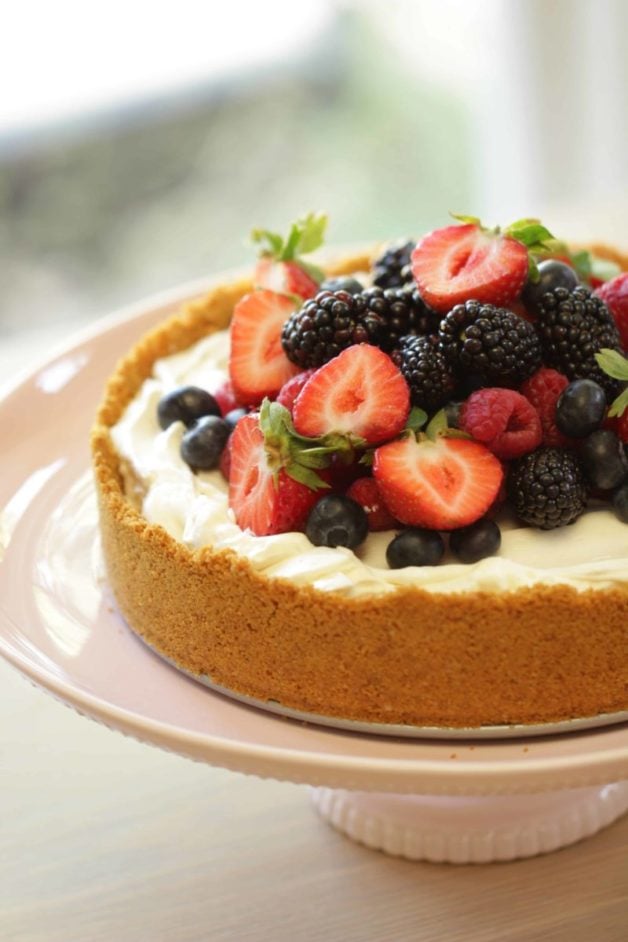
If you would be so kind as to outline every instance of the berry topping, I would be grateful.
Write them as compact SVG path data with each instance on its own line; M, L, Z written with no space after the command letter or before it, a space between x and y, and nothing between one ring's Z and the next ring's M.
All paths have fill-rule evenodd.
M314 545L319 546L354 548L364 541L368 532L367 515L362 507L357 502L346 496L338 495L326 495L319 499L309 514L305 528L306 536Z
M628 272L623 272L597 289L595 293L607 306L613 318L619 333L622 347L628 352Z
M212 393L219 406L220 412L223 416L242 405L238 400L236 396L230 379L227 379Z
M343 291L352 295L359 294L364 290L364 286L357 278L348 276L338 276L322 280L319 291L328 291L332 292Z
M556 424L560 432L573 438L584 438L601 425L606 412L606 397L603 389L595 381L585 379L574 381L568 384L558 398L555 411Z
M274 397L289 378L299 371L287 358L281 346L281 332L285 322L294 309L294 303L288 296L267 290L259 290L244 296L235 306L231 323L231 353L229 367L231 380L235 394L242 404L253 405L259 404L265 396Z
M494 304L506 304L518 296L528 275L528 250L523 244L510 236L488 232L476 224L449 226L435 231L424 237L414 249L411 259L412 271L422 297L428 306L443 313L470 298Z
M260 536L303 529L309 512L326 485L292 453L291 443L277 424L283 414L289 418L287 411L265 401L260 414L248 414L238 422L229 442L230 461L229 476L229 504L240 527ZM297 475L303 480L298 480L290 475Z
M389 511L383 501L377 481L372 477L361 477L354 481L347 490L346 495L361 505L367 516L369 531L379 531L393 529L398 526L398 523Z
M522 293L521 299L530 313L536 314L539 304L545 293L559 287L571 291L579 285L578 275L571 265L554 258L540 262L537 269L538 275L537 280L529 279Z
M231 429L235 428L237 423L243 416L247 414L247 410L242 407L238 407L229 411L224 417L225 421L230 425Z
M569 384L567 377L555 370L547 367L542 367L521 385L520 391L538 412L541 421L542 433L542 443L547 446L568 447L569 439L556 427L556 405L559 397L563 391Z
M497 554L501 544L501 533L497 524L488 518L484 518L469 526L456 530L451 533L449 545L452 552L460 561L466 564L474 563L482 559Z
M413 277L410 265L411 254L416 244L415 241L402 241L389 245L372 263L372 284L381 288L395 288L411 282Z
M411 336L402 338L398 350L391 355L409 386L412 404L423 409L430 414L438 410L452 397L456 384L455 377L438 346L438 343L434 337Z
M471 435L475 440L483 443L497 456L502 459L510 459L519 457L537 448L542 439L542 430L540 417L533 405L521 394L512 390L499 388L483 388L473 393L463 405L460 414L460 427Z
M571 523L584 511L586 504L586 487L583 469L576 455L569 451L557 448L543 447L517 460L512 467L507 482L508 495L515 513L522 521L543 529L551 529Z
M628 461L621 441L613 431L606 429L596 429L583 441L580 455L583 466L589 480L594 487L603 490L612 490L628 479Z
M254 273L254 286L304 299L312 297L317 293L322 276L322 272L314 266L304 261L301 256L313 251L322 245L327 222L327 216L311 213L292 224L287 238L268 230L257 229L252 232L251 237L254 242L262 244L262 252Z
M423 334L437 330L438 317L425 306L417 290L395 288L383 289L375 286L364 291L363 296L370 311L382 318L382 326L379 336L378 345L387 352L394 350L399 344L401 338L408 335Z
M202 417L187 429L182 438L180 447L181 457L193 470L210 470L218 466L222 452L232 430L231 426L222 418L215 415L208 415Z
M457 304L440 323L439 335L441 348L451 366L479 378L482 385L496 385L517 387L541 366L541 346L534 325L508 310L474 300L469 300L462 304Z
M604 348L619 350L620 344L617 329L608 309L602 300L583 287L578 287L570 292L563 288L557 288L544 294L538 305L537 326L542 344L545 363L565 374L570 380L587 378L595 381L605 390L607 397L612 398L618 390L618 383L601 370L594 355Z
M400 372L388 356L376 347L360 344L349 348L317 370L304 386L294 405L294 425L298 433L304 436L315 437L336 433L358 442L376 444L395 437L404 429L409 410L410 400L408 386Z
M373 472L387 506L397 519L409 525L444 530L455 529L472 523L484 515L497 496L503 475L502 467L498 459L482 444L467 439L438 436L434 441L428 439L416 441L413 435L384 445L375 450Z
M343 291L335 292L323 291L307 302L286 321L281 337L283 348L288 358L302 368L321 366L352 345L362 343L378 345L381 338L383 322L380 316L370 310L365 294L353 295Z
M618 519L623 522L628 523L628 482L617 489L613 495L612 504L614 512Z
M209 415L220 416L221 412L219 405L213 395L201 388L194 386L185 386L176 388L163 396L159 401L157 408L157 416L160 427L164 430L177 421L181 421L184 425L189 426L199 418Z
M628 443L628 408L626 408L617 420L616 427L616 431L619 437L624 443Z
M438 564L443 557L445 546L441 535L433 530L418 528L409 528L395 536L386 549L386 558L390 569L397 569L412 566L433 566Z
M310 369L300 373L292 377L283 385L276 398L277 402L284 407L292 414L294 402L306 383L316 370Z

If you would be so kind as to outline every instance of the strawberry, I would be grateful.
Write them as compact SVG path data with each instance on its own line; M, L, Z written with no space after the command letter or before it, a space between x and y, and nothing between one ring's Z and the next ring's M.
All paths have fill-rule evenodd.
M398 528L399 524L387 508L383 500L378 483L373 477L361 477L354 481L346 492L346 496L354 500L362 506L367 515L368 527L370 531L380 531Z
M259 259L254 270L253 282L256 287L266 288L281 293L300 297L305 300L314 296L319 291L319 282L315 280L295 261L276 261L270 257L266 256Z
M239 420L229 440L230 465L228 502L239 526L261 536L304 529L308 513L328 487L324 466L329 460L328 450L317 444L294 440L289 413L282 407L265 399L259 413L250 413ZM312 469L324 467L320 476Z
M299 368L288 360L281 345L281 333L283 325L295 308L294 301L285 295L266 290L259 290L244 296L235 306L230 327L231 347L229 370L234 393L239 401L248 405L258 405L265 396L274 397L288 379L298 372Z
M403 430L410 410L410 397L408 385L391 358L378 348L367 344L358 344L349 347L317 370L304 386L295 402L293 415L296 431L302 435L314 437L335 433L360 443L377 444L393 438Z
M441 530L457 529L473 523L484 515L498 495L503 476L502 464L484 445L465 438L438 436L435 440L423 439L418 441L411 435L400 440L383 445L375 451L373 472L387 507L394 516L405 524Z
M594 293L601 298L608 307L615 321L624 350L628 351L628 272L623 272L612 279L602 284Z
M287 409L292 415L294 403L297 397L305 384L314 373L314 369L309 369L299 373L291 378L283 385L276 398L276 401Z
M449 226L430 233L421 240L412 253L411 264L413 274L424 302L438 312L446 312L459 303L472 299L497 305L507 305L518 296L526 280L528 272L528 249L520 241L507 235L488 232L475 223Z
M311 213L293 223L286 238L268 230L256 229L251 233L252 240L263 245L262 252L254 273L254 282L256 286L305 299L312 297L318 292L323 276L322 271L304 260L301 256L317 249L323 242L327 221L327 216L320 214Z

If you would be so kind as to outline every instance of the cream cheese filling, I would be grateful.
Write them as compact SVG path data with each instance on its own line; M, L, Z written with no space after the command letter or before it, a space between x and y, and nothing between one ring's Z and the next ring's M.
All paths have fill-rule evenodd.
M357 552L342 548L314 547L302 532L259 537L239 528L227 503L227 485L219 471L193 473L178 454L184 427L178 422L161 432L157 422L157 402L166 392L179 385L192 384L214 391L228 375L229 333L224 331L208 336L185 351L156 361L153 372L112 430L114 446L143 488L141 511L148 522L162 526L171 536L194 551L210 546L215 550L231 550L248 559L254 569L265 576L348 596L390 593L399 587L416 586L431 592L508 591L535 585L569 585L579 590L602 589L628 584L628 526L617 519L607 505L592 506L574 524L551 531L540 531L508 519L501 520L502 542L500 554L470 565L446 561L435 567L412 567L396 570L388 569L384 552L393 532L371 533Z

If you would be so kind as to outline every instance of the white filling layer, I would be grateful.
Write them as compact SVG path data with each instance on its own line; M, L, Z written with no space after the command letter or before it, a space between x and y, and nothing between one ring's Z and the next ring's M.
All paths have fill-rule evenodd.
M184 428L180 422L161 432L156 419L157 402L170 388L189 383L214 391L226 377L230 337L227 330L207 337L186 351L157 361L153 372L111 433L118 453L130 463L145 489L142 511L148 522L161 525L170 535L193 550L208 546L217 550L230 549L248 559L252 566L265 576L287 579L294 583L351 596L390 592L401 586L415 585L432 592L502 591L540 584L565 584L580 590L590 588L602 589L628 583L628 525L621 523L605 505L590 509L571 526L545 532L503 520L501 554L470 565L446 562L436 567L412 567L390 571L384 557L392 533L371 533L359 551L314 547L301 532L259 537L240 529L227 505L227 485L219 471L193 474L179 456L179 447Z

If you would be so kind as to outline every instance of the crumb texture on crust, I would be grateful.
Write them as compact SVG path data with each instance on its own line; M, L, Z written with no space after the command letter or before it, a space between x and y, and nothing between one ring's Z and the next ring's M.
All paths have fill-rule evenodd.
M234 304L251 286L248 280L218 286L142 339L118 365L108 384L92 434L92 448L103 548L110 582L121 611L131 627L153 647L190 673L208 676L214 683L258 700L273 699L292 709L366 722L454 727L505 724L535 724L628 710L628 589L580 592L565 586L542 586L501 594L478 592L444 596L410 588L380 597L347 599L256 574L247 562L232 552L191 551L142 517L125 493L120 464L109 433L159 358L180 351L210 332L226 327ZM369 269L369 255L359 254L328 267L331 275ZM628 268L628 260L620 255L622 267Z

